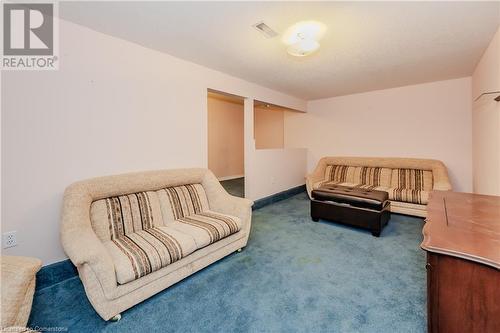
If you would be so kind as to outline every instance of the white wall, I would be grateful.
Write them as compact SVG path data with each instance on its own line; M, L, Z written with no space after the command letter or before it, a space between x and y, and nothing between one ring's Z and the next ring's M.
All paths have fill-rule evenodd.
M454 189L460 191L472 191L471 132L471 78L464 78L453 80L443 81L370 92L312 101L308 102L308 113L287 113L285 120L285 147L305 147L309 148L308 169L312 170L320 157L328 155L414 157L440 159L447 165Z
M473 109L472 114L473 118L473 189L474 193L490 195L500 195L500 103L495 102L491 96L483 98L473 104Z
M246 172L246 177L252 179L259 179L258 182L248 182L249 186L245 186L245 196L251 199L267 197L280 191L276 189L288 189L305 184L305 177L307 170L307 149L299 148L292 148L290 149L260 149L254 150L251 162L253 166L250 172ZM258 184L258 186L253 185Z
M473 119L473 187L474 193L494 195L500 195L500 103L494 100L500 93L490 94L481 96L481 94L496 91L500 91L500 27L483 55L475 69L472 77Z
M472 77L472 90L473 100L476 100L481 94L500 90L500 25L493 38L475 68ZM497 95L489 95L495 97Z
M117 173L153 169L207 166L207 88L256 99L305 111L305 101L142 47L65 21L60 21L60 71L2 72L2 231L17 230L19 246L1 252L8 254L35 256L41 258L46 264L65 259L59 240L59 224L62 195L66 186L79 179ZM275 192L286 189L286 185L275 184ZM253 172L255 179L260 180L258 172ZM261 184L257 180L254 185L258 189ZM245 161L251 169L254 163ZM245 136L253 136L253 131Z
M254 139L254 100L248 99L244 101L245 117L245 197L251 199L256 199L268 196L286 189L305 184L305 177L307 166L307 150L290 148L282 149L256 149L256 143Z

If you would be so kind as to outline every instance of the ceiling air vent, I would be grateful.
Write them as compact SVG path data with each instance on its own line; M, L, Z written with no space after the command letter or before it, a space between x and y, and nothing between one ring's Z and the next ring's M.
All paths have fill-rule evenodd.
M261 22L254 24L253 27L260 32L267 38L272 38L278 35L279 34L272 29L266 24L262 21Z

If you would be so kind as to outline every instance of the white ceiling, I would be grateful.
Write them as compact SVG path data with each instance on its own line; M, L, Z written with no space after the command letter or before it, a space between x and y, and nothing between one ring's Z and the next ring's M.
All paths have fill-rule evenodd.
M306 99L314 99L420 83L469 76L492 38L500 22L500 2L252 2L72 2L60 3L60 17L107 34L119 37L244 79L289 94ZM268 40L251 26L262 20L281 34L292 24L302 20L317 20L326 24L327 30L319 51L310 57L300 58L289 56L279 36Z

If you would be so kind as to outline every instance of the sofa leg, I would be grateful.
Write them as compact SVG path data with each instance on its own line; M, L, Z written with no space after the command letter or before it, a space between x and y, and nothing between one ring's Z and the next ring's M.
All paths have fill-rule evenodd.
M239 253L241 253L243 249L241 248L240 248L236 251Z
M109 321L114 322L118 322L121 318L121 314L118 314L109 319Z

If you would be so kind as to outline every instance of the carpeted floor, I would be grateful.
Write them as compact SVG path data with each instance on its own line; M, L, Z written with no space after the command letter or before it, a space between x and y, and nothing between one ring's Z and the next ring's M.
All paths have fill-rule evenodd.
M222 181L220 182L222 186L226 189L226 191L232 195L240 197L244 197L244 192L245 194L244 187L244 178L242 177L243 178L238 178Z
M372 237L369 232L325 222L314 223L310 221L307 195L303 193L263 208L254 212L252 232L248 246L243 252L233 254L123 313L121 321L115 323L103 321L93 310L86 297L79 279L74 278L36 292L30 322L31 327L67 327L70 332L386 332L426 332L425 287L425 255L419 247L423 219L394 214L380 238Z

